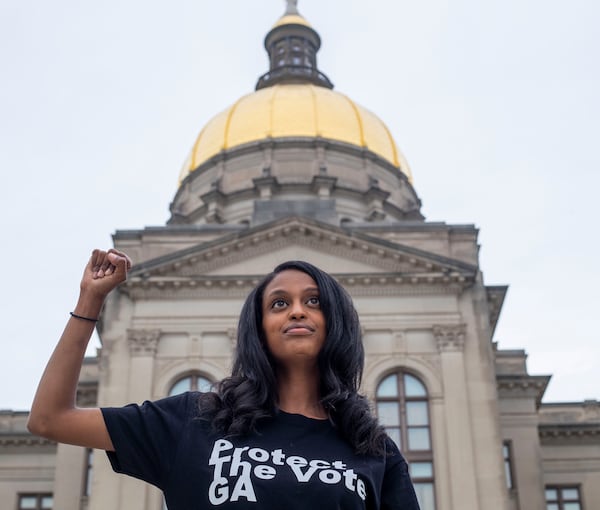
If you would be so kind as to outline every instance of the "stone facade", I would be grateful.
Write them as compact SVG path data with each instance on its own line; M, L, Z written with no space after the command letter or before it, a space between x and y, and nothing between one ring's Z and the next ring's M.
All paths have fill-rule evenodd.
M470 225L452 226L436 224L380 226L371 233L364 227L336 226L294 216L228 233L183 248L181 236L172 236L171 227L151 228L147 240L144 231L115 234L115 247L122 248L121 237L141 262L135 265L128 281L107 302L99 328L103 346L97 359L86 361L78 396L81 405L117 405L164 397L176 381L193 373L215 381L227 375L234 343L236 322L244 297L261 276L285 259L307 259L335 275L351 293L361 318L367 357L362 390L374 399L377 386L388 374L402 368L417 377L427 387L434 471L435 507L439 510L472 509L545 509L544 486L578 486L584 508L593 508L600 500L600 405L595 401L572 404L540 404L550 377L528 375L524 351L500 351L491 339L504 288L484 286L476 261L477 231ZM55 509L101 508L159 510L163 501L158 491L135 480L113 474L103 453L95 455L91 496L84 496L87 452L80 448L53 444L31 437L24 429L26 414L2 414L0 489L7 500L15 500L17 493L54 493ZM508 490L502 451L505 441L510 445L513 488Z

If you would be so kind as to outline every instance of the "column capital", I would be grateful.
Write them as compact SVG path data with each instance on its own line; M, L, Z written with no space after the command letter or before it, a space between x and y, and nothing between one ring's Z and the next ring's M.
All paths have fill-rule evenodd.
M150 330L145 330L127 329L127 338L131 356L154 356L156 353L158 342L160 335L160 330L156 329Z
M466 333L466 324L460 324L458 325L433 325L433 334L435 338L438 350L441 352L462 351L464 349L464 345Z
M231 348L234 349L236 348L237 340L237 328L232 327L227 329L226 333L228 338L229 339Z

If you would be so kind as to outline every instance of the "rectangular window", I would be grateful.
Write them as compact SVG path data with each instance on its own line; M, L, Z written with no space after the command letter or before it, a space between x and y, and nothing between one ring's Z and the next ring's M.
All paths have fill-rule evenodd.
M546 486L545 490L546 510L583 510L580 498L579 486Z
M93 467L93 449L88 449L86 453L85 480L84 478L83 495L85 497L89 497L91 494L92 483Z
M510 441L504 441L502 449L504 464L504 468L507 487L510 490L514 490L515 488L513 476L513 468L512 449L512 445Z
M414 487L418 502L421 509L426 510L435 510L435 501L433 483L414 482Z
M53 498L52 494L47 493L45 494L20 494L18 497L18 510L53 510Z
M420 507L423 510L435 510L435 500L433 480L433 464L429 461L422 462L411 462L409 465L409 471L415 490Z

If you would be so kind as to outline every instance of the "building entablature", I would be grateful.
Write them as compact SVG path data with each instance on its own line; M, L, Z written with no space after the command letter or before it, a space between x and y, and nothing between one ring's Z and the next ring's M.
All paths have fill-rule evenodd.
M526 375L505 375L500 374L496 376L498 396L502 399L517 399L528 398L535 399L536 408L540 406L543 396L551 377L542 375L538 376Z
M196 243L203 241L211 240L230 233L242 231L249 227L243 224L205 224L201 225L189 224L172 224L165 226L148 226L141 229L127 229L117 230L113 235L113 240L118 243L131 242L143 243L155 240L159 240L164 243L167 240L174 242L191 242Z
M18 448L20 449L26 447L35 448L51 446L55 447L57 443L53 441L30 434L26 433L18 434L8 434L0 433L0 448Z
M538 428L540 440L542 445L587 444L600 445L600 423L559 423L555 424L540 424Z
M241 232L248 229L248 225L236 224L206 224L202 225L186 224L179 225L173 224L166 226L152 226L141 229L119 230L113 234L113 241L116 248L128 254L136 264L201 244L235 233Z
M594 399L590 399L582 402L565 402L543 403L540 409L540 422L544 424L571 423L595 423L600 425L600 402Z
M372 268L379 271L388 270L413 273L416 268L422 271L437 271L474 276L478 270L477 266L427 251L380 239L362 232L354 232L352 228L336 227L302 217L291 217L223 236L213 242L202 243L185 250L178 251L134 266L130 272L131 276L150 276L150 272L161 274L172 272L180 274L182 265L196 265L193 270L199 274L207 274L219 267L225 267L231 263L246 260L255 254L247 248L263 246L273 240L285 239L286 243L307 241L323 250L327 248L342 247L340 254L346 258L356 258L377 267ZM270 252L262 248L259 253Z
M242 275L233 276L172 278L168 277L149 278L145 280L131 279L120 288L121 292L133 299L186 299L211 297L218 298L226 297L231 298L245 297L248 293L259 281L257 277ZM370 273L349 275L339 274L332 275L355 296L405 296L451 294L458 295L466 288L458 276L455 282L433 275L398 277L393 274L380 274L375 278Z
M219 293L223 295L244 295L265 274L249 261L294 246L314 252L350 260L356 269L349 272L338 269L344 266L337 264L333 272L343 285L348 286L351 291L365 294L388 295L435 292L457 294L474 284L478 269L465 263L369 236L363 233L357 234L349 230L299 218L292 218L225 237L214 243L206 243L133 266L127 281L119 290L133 298L152 297L188 297Z
M380 223L376 225L370 222L358 222L344 223L342 228L358 235L365 234L392 243L401 245L462 262L472 266L477 266L477 230L472 224L447 224L443 222L406 221L399 223ZM128 253L137 264L182 250L195 247L203 243L224 239L232 235L241 235L252 227L248 224L216 224L171 224L164 226L149 226L139 229L117 230L113 235L115 247ZM491 286L491 290L495 296L506 286ZM469 254L465 256L464 244L471 248ZM457 243L461 243L459 254L457 247Z

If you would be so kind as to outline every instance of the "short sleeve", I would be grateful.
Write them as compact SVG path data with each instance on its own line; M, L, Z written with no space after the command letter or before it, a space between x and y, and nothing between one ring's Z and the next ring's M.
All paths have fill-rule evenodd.
M152 402L146 401L142 405L132 404L118 408L101 408L103 416L115 450L107 453L114 471L138 478L161 488L167 478L177 451L178 440L184 427L197 413L197 394L190 392Z
M381 501L381 510L419 510L419 506L416 495L408 470L408 465L395 444L389 437L386 441L386 467L382 486Z

